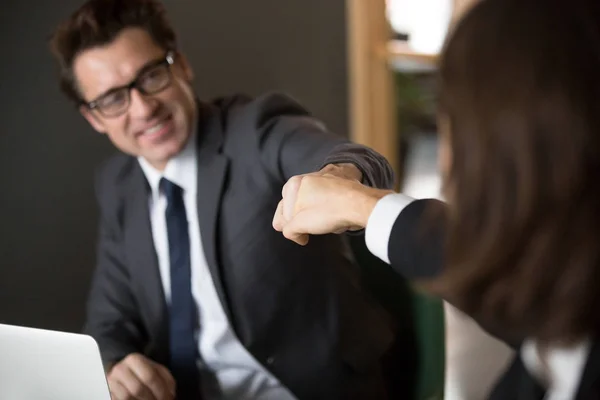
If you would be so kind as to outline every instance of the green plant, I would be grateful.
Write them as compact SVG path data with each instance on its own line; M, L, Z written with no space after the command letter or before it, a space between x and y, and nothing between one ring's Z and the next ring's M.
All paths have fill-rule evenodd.
M435 128L435 76L431 73L419 73L395 72L395 81L396 91L398 126L403 138L417 131L431 130Z

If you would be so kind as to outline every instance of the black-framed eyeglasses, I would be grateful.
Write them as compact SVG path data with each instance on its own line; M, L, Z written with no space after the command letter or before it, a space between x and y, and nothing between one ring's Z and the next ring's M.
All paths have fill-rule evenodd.
M174 53L169 51L164 58L151 63L147 65L141 70L133 81L126 85L114 88L103 94L94 100L83 104L91 110L96 110L105 117L116 117L126 112L130 104L131 97L130 94L133 88L137 89L142 95L153 95L165 89L171 84L172 76L170 67L174 62Z

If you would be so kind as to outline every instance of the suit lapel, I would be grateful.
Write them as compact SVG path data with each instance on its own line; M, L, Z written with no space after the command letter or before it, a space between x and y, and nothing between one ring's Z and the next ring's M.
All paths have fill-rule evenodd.
M596 340L593 344L582 374L575 400L581 400L600 399L600 345ZM544 391L540 385L536 382L524 366L520 358L520 353L511 368L514 372L513 376L519 376L516 395L518 396L518 400L541 400L544 396ZM511 374L510 370L507 375Z
M223 142L223 130L217 109L207 105L201 105L198 130L198 141L197 200L198 214L202 244L204 252L218 296L229 319L231 322L231 314L226 292L222 277L219 261L217 244L218 236L218 221L223 189L229 162L227 158L220 152Z
M581 377L576 400L600 399L600 345L596 339L592 345L584 370Z
M518 378L517 387L517 396L518 400L542 400L545 395L545 390L532 375L525 366L521 358L521 354L519 352L516 359L515 371L516 370Z
M520 389L518 392L518 400L543 400L545 396L545 389L538 383L527 369L523 367L523 375L522 375L519 383Z
M506 399L517 400L542 400L544 397L544 390L531 375L525 366L521 358L521 353L518 352L510 366L505 372L489 397L490 400L502 400Z
M146 302L145 306L141 305L146 311L146 316L153 332L159 332L159 353L168 361L168 337L167 308L153 239L149 213L147 183L139 165L135 161L128 182L126 182L125 207L124 217L126 218L124 235L126 255L131 267L131 283L137 293L142 293L142 297Z

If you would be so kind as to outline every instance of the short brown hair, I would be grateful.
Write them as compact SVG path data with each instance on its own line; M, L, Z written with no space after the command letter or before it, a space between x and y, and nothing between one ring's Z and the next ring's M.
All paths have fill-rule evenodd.
M72 67L75 59L80 53L88 49L108 44L114 40L123 29L133 27L141 28L147 31L155 42L166 50L176 50L176 35L167 18L166 10L162 4L155 0L89 0L78 9L66 20L59 25L53 34L50 43L51 50L59 65L61 90L73 101L80 103L81 99L77 86Z
M533 337L542 342L572 342L600 332L600 107L600 1L593 0L482 0L458 23L445 48L440 63L440 112L449 118L453 159L445 186L451 206L445 274L432 286L469 313L522 338Z

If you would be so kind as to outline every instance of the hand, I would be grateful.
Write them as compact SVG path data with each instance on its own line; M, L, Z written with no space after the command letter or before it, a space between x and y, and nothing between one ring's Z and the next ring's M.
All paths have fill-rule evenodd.
M299 187L299 180L304 177L327 176L348 180L353 180L359 183L362 178L362 173L354 164L348 163L340 164L328 164L319 171L308 174L295 176L289 179L287 184L283 187L282 194L283 199L279 204L274 217L273 224L275 230L282 231L284 222L289 222L284 218L284 214L290 219L293 213L292 211L296 196L297 191ZM300 235L293 240L302 245L308 243L308 235ZM286 209L284 213L284 208Z
M341 178L327 172L304 175L292 177L284 186L282 193L282 199L279 204L273 220L273 228L283 233L285 237L301 245L308 244L308 234L340 233L352 229L359 229L365 227L368 219L377 201L392 191L374 189L363 185L354 179Z
M175 380L167 368L147 358L143 355L138 353L132 353L111 368L107 374L107 378L112 400L171 400L175 399Z

